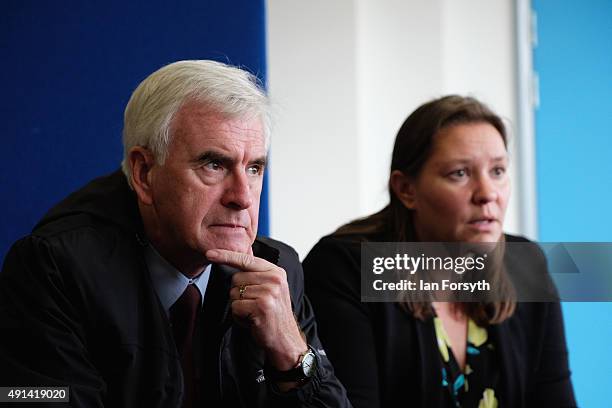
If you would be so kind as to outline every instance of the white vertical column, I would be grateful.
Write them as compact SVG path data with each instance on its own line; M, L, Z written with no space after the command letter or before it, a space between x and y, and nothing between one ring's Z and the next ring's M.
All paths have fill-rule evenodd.
M370 0L357 0L357 89L358 97L357 114L360 152L359 159L362 190L359 198L361 214L365 215L381 209L389 200L387 185L393 145L396 133L410 112L424 102L442 94L443 86L441 20L440 1Z
M535 16L532 11L530 0L515 0L516 41L518 89L516 104L517 108L517 148L521 171L519 175L520 179L519 187L516 191L520 198L518 205L518 211L521 217L520 228L525 235L532 239L538 239L536 167L535 122L534 112L538 103L538 86L533 66L533 47L537 45L537 32Z
M309 1L287 0L270 0L267 4L268 83L270 95L275 105L276 117L272 138L270 177L270 207L271 235L294 246L302 258L320 237L331 232L343 222L360 214L359 192L361 187L358 136L356 106L357 93L355 43L355 6L353 0L313 0Z
M422 103L448 93L471 94L483 100L512 123L511 132L516 124L515 57L512 3L505 0L341 0L327 1L267 0L268 51L268 78L270 94L277 107L277 119L272 141L270 203L272 236L292 244L303 257L319 238L352 219L375 212L388 202L387 181L393 142L396 133L406 116ZM514 193L507 216L506 230L520 232L517 201L523 180L513 177Z

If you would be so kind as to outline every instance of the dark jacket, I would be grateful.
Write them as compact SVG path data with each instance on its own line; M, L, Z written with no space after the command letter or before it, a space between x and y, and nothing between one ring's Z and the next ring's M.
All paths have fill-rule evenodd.
M355 407L373 408L382 407L445 407L441 384L440 359L432 318L424 321L415 318L397 303L364 303L360 301L361 289L361 241L391 241L382 237L345 236L327 236L318 242L303 262L306 290L318 317L319 334L338 377L346 387L349 398ZM500 380L495 392L500 407L568 407L576 405L571 384L561 310L558 302L546 303L518 303L514 315L500 324L489 326L488 331L496 340L500 370ZM520 259L507 259L509 270L521 270L527 274L546 272L543 254L535 251ZM528 241L518 237L506 236L507 241Z
M6 257L0 279L0 386L70 386L70 404L75 407L181 407L183 384L181 366L169 323L152 285L143 254L143 246L147 245L134 193L129 189L123 174L117 172L109 176L97 179L67 198L47 214L30 235L15 243ZM329 362L324 355L318 355L319 368L315 378L297 390L282 394L266 379L263 371L265 360L262 350L254 344L248 331L232 324L228 298L232 269L213 265L201 322L201 368L203 373L202 390L206 406L242 407L299 406L347 406L346 393L335 377ZM277 264L286 270L296 319L314 350L322 350L309 300L303 295L303 273L295 251L281 242L259 237L253 245L254 254Z

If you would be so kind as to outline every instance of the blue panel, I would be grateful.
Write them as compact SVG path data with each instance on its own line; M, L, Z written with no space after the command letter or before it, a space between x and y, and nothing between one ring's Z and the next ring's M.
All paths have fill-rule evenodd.
M612 396L612 391L610 387L612 376L612 347L611 343L612 337L612 303L563 303L563 308L573 382L579 407L609 407Z
M612 83L612 3L608 0L547 0L534 0L533 4L538 16L538 30L539 44L534 53L535 66L540 76L540 93L541 105L536 114L538 204L540 237L541 241L612 241L612 217L610 212L612 199ZM608 407L611 396L610 383L612 376L612 303L567 303L563 305L574 384L579 405L587 407Z
M113 171L119 166L122 152L121 135L123 110L132 91L142 79L161 66L179 59L213 59L244 66L265 81L265 19L264 0L214 1L195 0L172 2L158 0L142 2L111 0L103 2L72 0L59 1L10 0L2 2L0 16L0 47L3 56L0 68L0 87L4 96L0 100L3 145L0 167L1 200L4 221L0 233L0 259L14 240L26 233L51 205L93 177ZM264 196L263 209L268 207ZM262 229L267 230L264 220Z
M260 206L258 225L258 235L269 236L270 234L270 226L269 215L270 211L269 206L269 179L267 171L264 175L264 180L262 194L262 200Z
M541 105L536 114L536 136L540 241L612 241L612 218L609 213L612 195L612 100L612 2L605 0L576 1L572 0L533 1L538 15L538 30L539 44L535 51L535 67L539 74Z

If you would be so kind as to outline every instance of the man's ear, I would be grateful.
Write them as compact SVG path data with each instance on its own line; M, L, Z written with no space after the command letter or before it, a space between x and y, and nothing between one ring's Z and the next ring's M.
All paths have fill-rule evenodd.
M414 178L410 177L398 170L394 170L390 176L390 187L396 196L403 204L407 209L415 209L417 202L417 198L415 182Z
M128 160L130 165L132 186L138 197L139 201L146 205L151 205L153 201L151 187L151 172L152 168L155 163L155 159L149 150L140 146L136 146L131 148L128 154Z

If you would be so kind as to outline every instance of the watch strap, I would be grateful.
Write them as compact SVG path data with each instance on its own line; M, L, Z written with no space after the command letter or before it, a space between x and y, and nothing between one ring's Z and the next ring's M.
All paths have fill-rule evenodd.
M293 368L289 370L283 371L279 371L272 367L269 367L264 370L267 378L268 379L278 382L299 382L307 380L313 376L307 376L304 370L303 363L306 355L311 354L313 355L315 363L313 364L317 364L318 360L318 356L315 350L310 346L308 346L308 350L303 353L300 356L298 364Z

